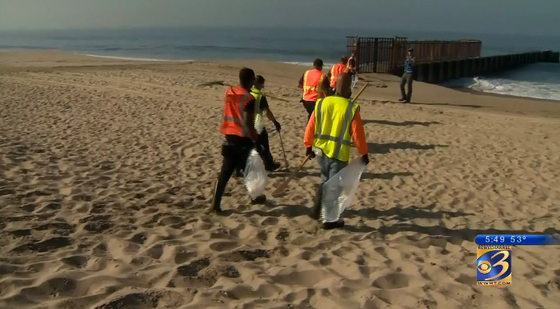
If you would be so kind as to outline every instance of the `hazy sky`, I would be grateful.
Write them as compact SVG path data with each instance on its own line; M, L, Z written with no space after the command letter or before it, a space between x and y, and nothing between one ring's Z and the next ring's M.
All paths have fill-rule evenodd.
M295 27L360 28L430 31L434 30L471 33L490 33L560 35L560 0L351 0L342 1L328 0L0 0L0 30L17 29L70 29L160 27L173 26L248 26Z

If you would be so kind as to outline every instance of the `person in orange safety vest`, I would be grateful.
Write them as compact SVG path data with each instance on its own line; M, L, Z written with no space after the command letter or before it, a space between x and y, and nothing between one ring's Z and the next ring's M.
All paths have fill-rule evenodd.
M221 205L221 200L225 190L227 183L236 169L244 170L248 158L251 151L255 148L261 155L265 148L259 143L258 134L254 126L255 114L255 98L251 93L251 89L254 85L256 76L253 70L248 68L242 68L239 73L239 77L240 85L231 87L226 90L225 97L225 103L221 133L225 135L225 141L223 142L221 151L223 158L221 170L214 188L212 205L212 209L218 213L222 212ZM266 200L266 196L262 195L251 201L254 204L263 204Z
M339 75L344 73L348 73L351 69L347 67L348 57L344 56L340 58L340 62L332 66L328 74L327 73L327 77L329 77L330 81L331 92L334 93L336 90L336 85L337 79Z
M320 59L316 59L313 64L313 69L307 70L299 80L298 88L303 88L303 96L300 102L302 103L308 114L308 121L315 108L315 105L317 100L326 96L330 90L329 88L330 84L329 79L322 71L323 67L323 61Z
M354 51L348 59L347 66L347 72L351 74L352 78L352 83L351 88L353 89L355 86L358 80L357 69L356 59L355 57L355 53Z

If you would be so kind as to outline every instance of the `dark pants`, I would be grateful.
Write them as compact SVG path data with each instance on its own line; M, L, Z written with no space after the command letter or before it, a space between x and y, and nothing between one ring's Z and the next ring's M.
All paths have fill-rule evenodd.
M412 92L413 74L410 72L406 72L402 75L400 85L401 96L401 99L407 101L405 102L410 102L412 94ZM405 94L405 84L407 87L407 91Z
M268 134L266 129L262 129L264 130L259 134L258 139L259 143L264 146L264 152L260 154L262 158L266 168L271 169L273 165L274 162L273 157L270 150L269 139Z
M250 153L253 148L252 143L247 143L247 145L241 144L228 144L226 141L222 146L222 150L223 162L214 191L213 208L216 210L220 210L221 200L225 191L226 186L229 180L235 171L244 169Z
M303 100L301 101L308 114L308 122L310 118L312 113L314 112L316 101L305 101Z

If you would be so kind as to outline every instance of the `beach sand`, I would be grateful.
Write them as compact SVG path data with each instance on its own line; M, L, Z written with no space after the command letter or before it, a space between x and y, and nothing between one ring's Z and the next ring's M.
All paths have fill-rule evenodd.
M0 53L0 308L96 308L100 309L195 308L392 308L482 308L505 309L557 308L560 301L560 247L519 246L512 249L513 284L508 287L476 287L476 235L487 233L558 233L560 226L560 104L536 100L480 95L415 82L413 104L398 104L398 77L370 74L361 76L372 84L359 99L371 153L370 162L351 209L345 212L347 226L341 230L324 231L308 216L315 186L320 180L317 162L309 162L282 197L269 199L267 205L250 205L241 179L231 179L223 204L227 216L208 214L212 186L221 165L219 129L223 110L223 86L197 87L201 83L217 80L235 83L240 66L249 66L267 79L267 92L290 102L269 99L271 108L283 126L283 138L292 169L304 160L303 134L306 117L296 84L307 67L262 61L174 63L168 62L136 62L52 52ZM270 133L272 151L278 161L283 162L277 133ZM286 173L270 174L269 193L282 182Z

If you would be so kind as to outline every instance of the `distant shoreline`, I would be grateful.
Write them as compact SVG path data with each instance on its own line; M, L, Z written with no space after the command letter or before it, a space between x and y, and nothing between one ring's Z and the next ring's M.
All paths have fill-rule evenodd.
M112 70L154 68L166 70L174 70L189 65L183 68L200 67L198 68L221 66L225 65L233 69L240 66L263 67L268 71L288 77L295 82L306 69L307 65L266 60L211 60L189 61L155 61L148 59L127 59L127 57L98 57L98 55L86 55L75 53L52 51L4 52L0 60L0 74L23 71L30 72L34 71L41 72L56 70ZM477 91L464 87L450 89L444 86L427 84L417 82L414 87L413 104L440 106L459 108L475 106L485 107L483 111L490 111L547 117L560 118L560 101L497 94ZM374 91L373 101L389 102L398 100L398 85L400 78L387 74L361 74L367 80L379 81L397 86L394 90L373 87Z

